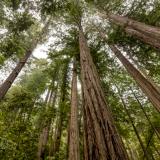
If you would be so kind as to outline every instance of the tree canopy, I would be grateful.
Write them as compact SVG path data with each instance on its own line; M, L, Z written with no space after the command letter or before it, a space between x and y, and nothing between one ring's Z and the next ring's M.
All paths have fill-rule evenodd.
M5 160L107 160L160 160L160 57L160 0L1 0L0 5L0 122L0 159Z

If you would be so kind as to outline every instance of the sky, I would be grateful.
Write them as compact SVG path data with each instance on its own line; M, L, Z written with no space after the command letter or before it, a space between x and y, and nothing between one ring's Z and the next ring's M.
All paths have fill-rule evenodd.
M34 57L39 58L47 58L47 52L49 47L49 43L45 43L47 44L38 45L36 49L34 50L33 55ZM8 76L12 71L14 68L16 64L15 62L15 64L11 63L12 64L8 63L1 69L0 74L0 84L3 83L3 82ZM22 71L20 74L21 76Z
M50 49L50 45L55 43L57 41L57 37L55 37L51 36L51 37L48 38L50 39L46 40L48 41L42 44L39 44L35 50L33 52L33 56L37 58L47 58L47 56L48 52L47 54L49 47Z
M39 58L47 58L48 45L46 44L41 44L43 45L38 45L36 49L34 50L33 55L34 57Z

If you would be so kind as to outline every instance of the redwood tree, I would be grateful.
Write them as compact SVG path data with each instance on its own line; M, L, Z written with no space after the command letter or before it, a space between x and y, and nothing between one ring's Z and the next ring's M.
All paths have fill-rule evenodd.
M87 46L87 42L84 35L81 24L79 24L79 41L80 55L81 71L82 79L82 83L84 102L84 110L88 112L86 112L86 117L88 121L92 128L87 127L87 132L91 132L90 135L94 136L95 141L94 144L89 144L96 147L97 148L97 152L96 158L104 160L108 159L124 159L122 160L128 159L128 157L123 145L122 141L118 134L114 124L111 112L110 113L108 105L106 102L104 94L100 84L100 82L97 71L94 64L91 56L90 53L89 47ZM92 147L88 155L87 159L90 160L95 158L90 154L96 154L96 153L92 152L96 150Z
M127 17L122 16L118 15L110 14L107 16L115 23L123 27L131 27L131 28L136 30L140 32L146 34L144 35L151 37L149 38L157 39L155 40L160 41L160 28L153 26L145 24L146 23L139 22L135 20L131 19Z
M42 30L42 31L38 37L34 39L33 40L32 44L30 48L30 49L27 50L23 58L21 58L19 62L18 62L16 66L7 78L0 87L0 100L2 100L2 99L6 94L9 89L12 85L16 78L19 74L22 69L31 55L33 51L36 47L38 43L42 37L43 36L45 36L46 32L47 34L49 23L50 25L50 19L46 24Z
M71 109L70 120L69 137L69 160L78 160L80 159L79 144L79 136L78 119L78 105L77 88L77 77L76 64L76 60L74 60L73 68L72 83L71 100Z
M114 45L110 45L110 47L119 60L121 61L124 66L130 74L138 84L149 99L157 110L159 113L160 111L160 93L158 89L146 78L127 60L123 55Z
M144 42L151 45L152 46L156 48L160 49L160 28L153 26L148 25L141 22L136 21L131 19L127 17L119 16L120 15L109 14L107 17L113 22L118 25L122 27L123 27L125 32L132 36L135 36Z
M68 74L69 66L68 68L69 64L69 59L67 59L63 67L62 75L62 79L60 88L60 92L59 105L57 117L55 130L53 142L52 151L51 156L54 155L54 156L58 156L60 148L61 142L61 138L64 126L64 122L66 115L67 114L65 110L66 110L67 105L66 104L68 83Z

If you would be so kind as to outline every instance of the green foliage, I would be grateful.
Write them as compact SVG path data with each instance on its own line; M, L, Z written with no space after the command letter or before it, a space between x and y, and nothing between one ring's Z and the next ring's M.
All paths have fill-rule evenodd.
M71 0L67 5L66 10L67 8L67 14L65 15L65 19L66 23L70 24L79 25L80 25L83 12L84 3L81 1L77 1Z
M1 54L0 55L0 65L4 65L3 64L5 60L5 57Z
M30 117L30 112L32 109L34 102L33 94L27 91L26 89L19 86L15 86L10 92L7 96L3 102L1 102L1 111L3 111L3 115L1 115L1 120L3 117L2 125L0 129L1 137L2 140L0 144L0 158L5 160L6 159L28 159L29 156L32 160L34 156L35 158L36 144L35 146L36 138L36 134L32 134L35 132L33 127L29 121L26 120Z
M31 15L26 12L22 13L18 13L14 15L14 19L10 20L9 19L8 25L8 29L11 33L18 34L21 32L25 31L31 27L31 25L33 25L35 20Z
M31 92L36 96L34 97L41 95L44 91L46 86L47 80L48 82L48 77L46 76L48 76L44 71L40 70L36 70L32 71L32 73L28 75L26 75L21 83L23 87L28 88L26 89Z
M2 0L6 6L12 8L13 10L17 10L18 9L21 2L21 0Z
M22 109L27 109L31 107L33 104L32 93L29 92L23 88L19 86L15 86L9 93L7 97L6 98L6 103L8 103L7 105L8 109L12 111L12 110L16 110L20 108L20 109L24 110Z
M159 123L160 120L159 115L131 77L112 53L107 44L116 44L125 56L132 61L129 55L142 67L155 82L160 83L160 58L158 51L134 37L126 34L123 28L111 23L97 15L97 12L110 13L125 15L133 19L155 26L160 26L160 2L156 0L134 0L130 1L122 0L88 0L84 1L62 0L38 0L34 1L30 0L28 2L23 0L2 0L0 3L0 31L4 29L6 32L1 34L0 47L0 66L3 67L5 61L16 60L23 56L26 50L30 48L33 39L37 39L44 23L43 21L52 18L49 28L50 32L46 40L50 37L54 37L54 40L50 39L49 44L51 43L47 59L30 59L30 64L18 78L18 80L0 103L0 159L5 160L28 160L36 159L40 135L44 127L49 126L49 139L45 149L44 159L62 160L67 159L68 144L67 140L68 136L70 107L72 69L71 64L75 57L77 61L77 70L78 76L81 80L80 67L79 40L77 26L81 23L84 30L94 63L97 69L100 81L117 128L126 146L127 150L137 154L134 156L139 160L143 159L143 154L142 149L136 136L130 120L124 108L120 94L123 98L128 111L148 153L158 160L159 156L157 151L160 147L159 140L144 114L140 106L139 101L154 127L159 131L160 128ZM57 129L55 124L60 117L62 121L62 130L60 150L52 156L48 156ZM79 110L79 125L81 129L80 136L80 142L83 138L83 124L81 115L83 101L81 96L80 85L78 81ZM104 41L95 30L92 24L93 20L95 25L105 33L108 41ZM47 90L50 93L47 101ZM81 143L80 149L83 150L83 144ZM137 96L139 102L137 100L133 93ZM83 159L82 153L80 158ZM61 33L60 37L58 32Z
M41 13L45 15L45 14L48 15L54 15L58 13L63 13L61 12L65 11L67 2L66 0L41 0L40 3Z
M113 1L107 0L87 0L85 1L91 4L94 4L97 8L106 12L106 13L115 12L119 12L119 13L123 11L123 7L122 5L124 1L122 0L111 0Z
M11 35L10 37L6 37L1 43L0 46L0 50L2 57L3 55L2 60L3 60L2 62L6 59L14 55L17 55L19 57L23 55L27 47L24 40L26 39L24 39L25 37L23 36ZM4 56L5 58L5 59L3 58Z

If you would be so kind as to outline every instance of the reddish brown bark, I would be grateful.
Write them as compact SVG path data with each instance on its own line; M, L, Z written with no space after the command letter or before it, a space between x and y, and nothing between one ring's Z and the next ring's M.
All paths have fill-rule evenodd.
M160 91L160 87L156 84L152 78L152 77L149 76L144 68L140 65L139 66L139 62L133 58L130 51L127 47L123 46L124 51L126 52L129 57L129 59L131 59L134 65L136 65L138 69L142 74L142 75L148 79L148 82L149 80L151 84L152 82L152 85Z
M134 20L130 19L127 17L120 16L118 15L111 14L108 16L110 20L114 22L114 23L123 27L126 33L128 33L130 35L135 36L144 42L158 49L160 49L160 28L148 25Z
M27 61L30 56L31 56L32 52L32 50L28 50L25 55L19 62L12 72L0 87L0 100L3 98L11 86L18 75Z
M31 43L31 48L28 50L26 52L23 58L20 59L20 60L14 69L4 82L0 87L0 100L4 99L3 98L6 94L8 90L9 90L16 78L19 74L22 69L31 55L33 51L36 47L38 42L41 38L43 36L46 34L48 27L50 23L50 19L46 24L42 30L41 35L40 33L39 37L34 39L32 45Z
M145 34L146 35L153 38L158 40L159 42L160 40L160 28L154 26L148 25L144 23L133 20L127 17L117 15L111 14L110 13L109 17L113 22L123 27L129 27L138 31Z
M84 106L86 114L86 118L88 119L88 123L91 127L92 128L87 127L87 135L91 136L92 140L94 136L94 138L95 142L90 144L90 146L91 150L89 151L87 159L90 160L95 160L93 156L90 156L90 154L97 154L97 160L99 159L104 160L113 160L117 159L124 160L128 159L128 157L123 145L122 141L118 134L114 125L111 113L107 104L105 98L104 94L100 85L100 81L94 64L85 38L82 29L81 25L79 28L79 35L80 55L81 69L83 92L84 102ZM94 153L95 149L98 153ZM91 145L95 146L91 148Z
M77 80L76 61L74 60L73 70L72 83L71 100L71 109L70 120L69 137L69 160L78 160L80 159L79 144L79 136L78 119L78 105L77 88Z
M156 39L149 37L151 36L146 36L146 35L136 30L129 27L126 27L125 29L126 33L128 33L130 35L138 37L139 39L148 44L154 47L155 48L160 49L160 41L157 41Z
M98 148L96 144L95 137L96 139L93 127L93 125L90 112L89 111L88 109L87 111L85 105L84 107L84 130L85 128L84 133L84 159L87 160L99 160L99 156L100 158Z
M91 131L92 129L93 128L89 129L90 127L89 128L90 124L89 126L88 121L89 115L88 117L84 106L83 88L81 84L81 89L82 95L81 93L82 99L82 106L83 122L83 159L86 160L91 159L93 158L88 158L89 156L90 150L89 152L89 148L90 146L92 152L92 143L93 145L94 143L94 139L92 140L90 139L89 141L88 138L90 135L89 136L87 132L87 128ZM90 142L91 144L87 143ZM94 153L96 153L95 151ZM92 153L91 155L93 155ZM82 82L81 83L82 85ZM93 139L93 136L92 137Z
M142 90L146 95L149 99L153 105L157 110L159 113L160 111L160 93L158 89L146 78L128 61L122 54L114 45L110 45L110 47L119 60L120 60L129 73L134 79L138 84Z

